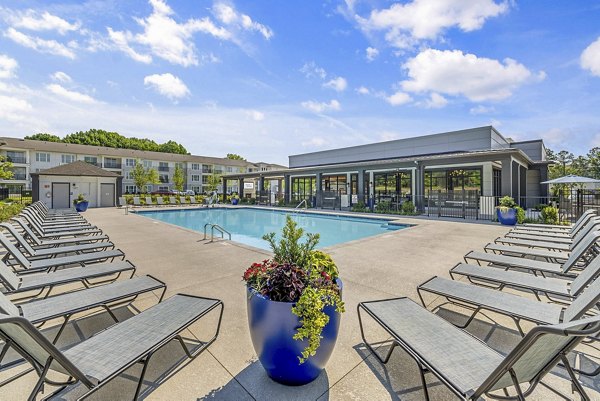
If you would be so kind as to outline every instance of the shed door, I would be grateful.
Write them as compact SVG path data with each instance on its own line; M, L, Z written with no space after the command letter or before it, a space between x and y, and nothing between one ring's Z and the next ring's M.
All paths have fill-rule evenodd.
M57 209L65 209L71 207L70 202L70 183L52 183L52 208Z
M115 207L115 184L106 184L102 183L101 186L101 192L100 207Z

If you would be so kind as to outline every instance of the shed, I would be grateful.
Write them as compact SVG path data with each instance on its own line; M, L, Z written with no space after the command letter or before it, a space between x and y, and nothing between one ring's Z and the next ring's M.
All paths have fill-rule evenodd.
M122 176L113 172L108 171L83 161L75 161L75 162L58 166L37 172L31 173L32 181L32 195L33 201L41 200L50 208L72 208L72 203L81 193L89 202L89 207L115 207L117 197L122 196Z

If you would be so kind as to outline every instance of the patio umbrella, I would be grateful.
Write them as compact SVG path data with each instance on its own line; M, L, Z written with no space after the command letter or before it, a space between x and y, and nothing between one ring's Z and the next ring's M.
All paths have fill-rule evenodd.
M547 181L540 183L543 184L575 184L596 183L600 183L600 180L587 177L578 176L574 175L568 175L566 176Z

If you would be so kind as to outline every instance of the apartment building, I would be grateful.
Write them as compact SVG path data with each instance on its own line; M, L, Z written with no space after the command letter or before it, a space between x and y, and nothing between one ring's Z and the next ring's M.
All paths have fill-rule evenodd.
M14 177L10 180L0 180L0 185L4 187L21 187L31 189L31 173L36 173L53 167L78 161L83 161L123 176L122 193L136 193L136 188L131 174L137 159L146 167L156 169L160 179L160 184L148 185L145 191L174 190L173 177L177 165L183 170L185 179L184 190L192 190L197 193L205 193L208 189L209 177L214 174L229 174L264 171L284 168L284 166L261 162L253 163L245 161L193 155L185 155L85 145L60 143L5 137L0 137L0 154L12 162ZM227 188L228 193L239 192L238 183L233 181ZM219 185L220 192L224 189Z

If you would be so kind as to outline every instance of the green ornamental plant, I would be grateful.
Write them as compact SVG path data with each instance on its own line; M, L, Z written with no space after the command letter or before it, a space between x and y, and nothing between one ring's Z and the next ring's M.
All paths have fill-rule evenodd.
M547 224L556 225L560 223L558 210L556 207L550 206L546 206L548 207L543 208L541 212L540 216L544 224Z
M273 252L273 258L259 263L255 263L244 272L243 279L249 288L273 301L286 302L294 302L292 312L299 317L300 325L293 337L296 340L307 340L308 345L298 357L300 364L304 363L310 356L314 356L320 345L322 331L329 321L329 317L324 311L325 306L334 306L339 313L344 313L344 304L341 298L341 290L336 281L339 274L338 269L330 255L314 249L319 242L319 234L304 234L304 230L298 226L292 218L288 215L280 240L276 239L276 233L268 233L262 238L269 243Z
M73 200L73 204L74 206L78 205L78 204L83 202L87 202L83 194L79 194L78 197Z
M498 209L499 208L503 211L505 211L509 209L515 208L517 205L513 198L509 196L505 196L501 198L500 197Z

